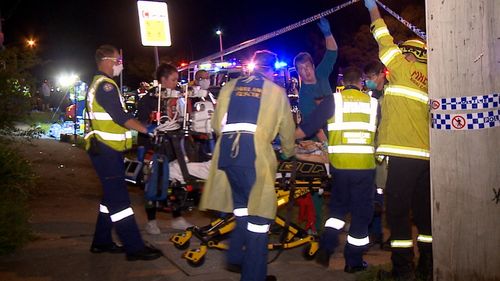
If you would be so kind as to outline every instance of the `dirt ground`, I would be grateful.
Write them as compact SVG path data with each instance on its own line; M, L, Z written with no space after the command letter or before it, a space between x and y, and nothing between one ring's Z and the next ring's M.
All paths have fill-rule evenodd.
M37 176L36 185L36 193L30 203L32 215L30 220L36 239L20 250L10 255L0 257L0 280L4 281L86 280L239 280L239 275L225 271L223 267L223 252L212 250L208 256L206 264L199 268L190 268L180 257L182 252L174 248L167 239L176 231L169 228L171 216L166 213L159 213L158 218L162 234L154 237L143 232L143 238L163 251L165 257L154 261L127 262L123 256L108 254L92 254L88 251L91 241L101 193L99 181L92 167L85 151L70 144L50 139L39 139L30 144L17 144L26 158L30 160ZM304 260L300 254L300 249L288 250L274 263L269 266L269 273L277 275L279 280L318 280L326 278L332 280L355 280L354 275L342 273L343 259L341 253L336 254L328 270L323 269L313 262ZM137 186L130 186L129 190L133 207L139 227L143 229L146 219L143 209L143 192ZM381 251L370 251L366 257L367 261L372 264L389 263L389 253ZM185 215L186 219L197 225L205 225L210 219L196 210Z

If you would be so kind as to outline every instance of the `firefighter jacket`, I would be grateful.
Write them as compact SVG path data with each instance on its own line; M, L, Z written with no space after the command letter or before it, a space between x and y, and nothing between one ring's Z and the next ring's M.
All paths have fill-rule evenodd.
M103 143L117 151L123 151L132 148L132 135L130 131L114 122L112 118L98 102L95 97L98 90L102 83L108 83L103 87L115 87L116 91L113 89L104 89L107 94L114 94L118 93L118 97L122 106L122 108L126 113L126 108L123 98L119 93L119 88L113 80L103 75L96 75L93 79L92 83L88 90L86 104L87 114L90 130L85 136L85 144L86 150L90 149L92 138L96 138L98 141Z
M338 93L334 93L335 109L334 115L328 120L329 142L328 150L330 162L334 168L339 169L361 170L374 169L376 165L374 156L375 152L374 141L374 137L376 129L378 101L356 89L348 89Z
M292 156L294 152L294 138L295 124L292 117L290 105L284 89L265 78L262 88L262 94L260 100L260 106L254 134L255 154L254 164L256 171L256 180L250 193L247 214L272 219L276 216L277 203L274 185L277 166L277 159L271 143L279 133L282 151L287 156ZM245 77L229 81L222 89L218 98L218 102L212 120L212 126L218 137L207 181L205 185L200 204L200 210L210 209L228 213L233 213L233 203L231 187L224 171L219 169L219 164L221 141L221 135L232 93L238 80L249 78Z
M379 58L389 71L388 79L389 84L385 91L381 106L382 110L378 136L378 146L376 150L377 155L385 155L428 160L430 155L429 150L429 102L427 82L427 64L407 61L399 48L394 42L383 20L378 18L371 25L371 30L379 46Z

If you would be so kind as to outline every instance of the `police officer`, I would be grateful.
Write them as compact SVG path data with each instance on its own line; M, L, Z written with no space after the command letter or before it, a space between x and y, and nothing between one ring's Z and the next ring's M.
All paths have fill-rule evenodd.
M425 43L419 40L408 40L398 47L394 42L381 16L377 6L375 0L365 0L365 5L370 12L372 33L379 46L379 55L380 59L388 69L390 73L388 77L389 84L384 93L384 99L381 106L382 110L381 123L379 127L377 155L389 156L388 172L386 187L386 211L387 219L391 232L391 244L393 269L391 275L397 280L415 280L415 272L421 279L432 280L432 238L430 196L429 135L429 117L426 56L426 48ZM418 230L417 242L420 254L416 273L414 267L414 257L412 231L410 220L410 212ZM381 272L383 276L389 273Z
M133 129L143 133L148 133L148 129L128 113L118 87L112 78L119 75L123 68L122 61L116 48L109 45L102 45L96 51L95 57L98 69L87 94L86 107L88 113L90 130L85 136L86 149L103 187L103 195L100 205L93 241L90 249L91 253L118 253L125 252L128 261L157 259L161 256L161 252L144 244L134 217L134 213L130 205L130 201L125 180L125 172L123 152L132 147L132 139L131 132L127 129ZM113 242L111 232L114 227L124 247L119 246Z
M288 157L294 154L294 132L295 126L292 116L289 102L284 89L272 82L276 57L275 53L265 50L254 53L253 60L256 66L252 75L229 81L221 90L217 106L212 119L212 126L219 137L217 141L208 181L205 186L200 205L200 209L210 209L227 213L234 213L237 225L231 234L227 260L232 267L241 267L241 280L248 281L273 280L274 275L266 277L268 232L271 223L275 218L277 206L274 184L277 162L271 143L279 133L283 154Z
M375 169L374 144L378 106L377 100L361 92L362 82L362 71L355 67L349 67L344 70L343 76L346 87L339 93L334 93L333 97L326 97L313 112L309 121L300 125L296 132L296 137L301 138L313 135L328 119L328 149L330 163L333 167L333 183L329 207L329 217L325 222L323 234L320 239L320 248L315 261L328 268L330 257L339 243L338 237L344 227L346 214L351 213L351 224L344 251L345 263L344 272L352 273L367 269L367 264L361 258L369 243L368 226L373 216L373 202Z

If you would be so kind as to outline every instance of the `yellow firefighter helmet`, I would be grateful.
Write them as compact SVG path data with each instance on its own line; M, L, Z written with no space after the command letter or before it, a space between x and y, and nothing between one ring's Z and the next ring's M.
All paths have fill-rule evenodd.
M426 43L420 40L412 39L414 40L408 40L400 44L399 47L404 55L406 53L410 53L412 54L416 57L417 61L423 63L427 63L427 48Z

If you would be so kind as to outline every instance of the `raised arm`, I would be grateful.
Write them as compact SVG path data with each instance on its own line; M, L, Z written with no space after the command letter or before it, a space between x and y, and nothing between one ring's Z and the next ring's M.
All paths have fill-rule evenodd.
M367 9L368 9L370 14L371 22L373 22L381 17L380 13L375 0L364 0L365 5Z
M323 18L321 18L318 23L318 26L323 34L325 38L325 43L327 51L328 50L336 51L338 48L337 44L332 34L330 29L330 25L327 19Z

